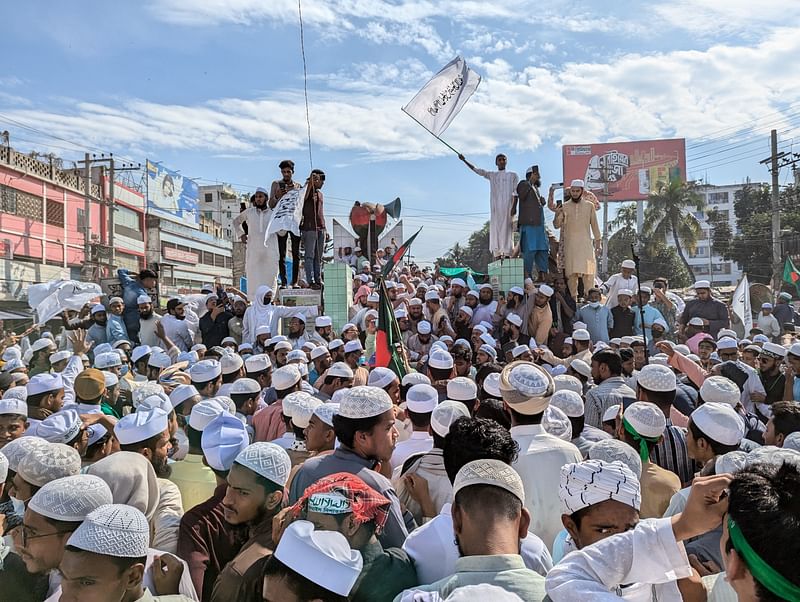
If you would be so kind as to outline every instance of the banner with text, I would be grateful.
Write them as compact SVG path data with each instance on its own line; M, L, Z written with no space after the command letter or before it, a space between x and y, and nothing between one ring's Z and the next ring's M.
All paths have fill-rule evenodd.
M306 187L290 190L282 196L273 210L270 222L265 233L265 246L268 237L273 234L283 235L288 231L299 237L300 233L299 229L302 216L302 212L306 191Z

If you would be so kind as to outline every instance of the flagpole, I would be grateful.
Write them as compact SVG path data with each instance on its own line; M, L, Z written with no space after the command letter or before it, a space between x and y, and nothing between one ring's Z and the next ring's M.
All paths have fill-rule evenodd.
M644 343L645 363L646 365L649 361L648 356L647 337L645 323L645 315L641 295L641 285L640 260L633 244L631 244L631 249L633 261L635 262L635 267L637 278L637 298L643 338Z
M427 131L435 138L443 144L452 151L458 155L462 154L454 148L449 144L438 136L434 134L423 124L412 115L405 110L405 108L401 108L402 113L403 112L411 118Z

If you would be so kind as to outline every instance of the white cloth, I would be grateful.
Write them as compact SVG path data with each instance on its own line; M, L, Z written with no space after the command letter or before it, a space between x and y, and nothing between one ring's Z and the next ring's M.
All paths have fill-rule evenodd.
M265 239L267 229L274 211L267 206L264 210L251 206L234 218L233 223L237 240L245 233L242 226L246 222L248 226L246 252L246 272L249 297L254 302L255 293L261 285L266 285L273 289L275 288L279 268L278 264L279 256L278 251L277 236L273 235ZM295 257L295 264L300 263Z
M410 462L405 473L402 472L403 466L395 468L392 475L392 482L401 504L413 514L419 526L431 518L423 516L421 506L415 501L407 490L403 476L409 474L420 476L426 480L431 501L438 515L444 505L450 502L453 497L453 488L444 468L443 453L441 449L432 449L431 451L418 457Z
M770 341L774 341L781 335L781 326L775 317L772 313L765 315L761 312L758 316L756 326L763 331L763 334L768 337ZM749 333L745 333L745 335L749 335Z
M158 504L151 522L152 528L152 547L162 551L177 555L178 533L181 519L183 515L183 504L180 491L175 483L166 479L158 478L159 492Z
M748 412L754 413L756 404L750 400L753 393L767 394L759 375L758 371L741 361L737 361L735 365L748 373L748 378L745 382L741 394L741 403ZM771 417L771 409L767 404L759 403L758 408L761 413L767 417Z
M679 602L683 599L674 581L692 575L684 545L675 541L670 518L641 521L635 529L608 538L570 554L551 570L546 577L546 591L552 602L572 602L576 600L591 600L595 602L618 602L621 584L657 584L657 593L654 599L651 587L641 588L640 596L624 598L642 601L656 599L660 602Z
M76 378L84 369L82 359L78 356L72 354L65 368L61 373L64 390L65 391L63 401L64 405L68 405L75 402L76 400L74 389L74 383Z
M433 437L427 432L417 431L413 431L408 439L397 444L391 458L391 465L395 470L399 467L412 455L430 451L433 447Z
M563 465L583 461L582 453L571 443L560 439L544 431L541 425L513 426L510 431L513 439L518 443L520 450L517 461L512 465L517 471L522 479L525 491L525 507L531 512L531 522L529 529L550 547L561 528L561 504L559 498L560 472Z
M429 584L454 574L456 570L456 561L460 555L454 539L450 502L443 506L439 515L410 533L403 544L403 549L414 562L418 578L420 583ZM546 546L537 536L530 532L520 543L520 552L526 567L543 576L552 568L552 558Z
M511 255L513 247L512 234L512 219L510 212L513 200L517 195L516 191L519 180L518 176L515 172L507 171L489 171L478 168L474 172L490 181L490 235L489 248L493 255Z
M473 316L470 323L472 327L485 321L486 322L492 323L497 309L497 301L492 300L489 304L484 305L479 303L473 311Z
M638 280L636 276L632 274L630 278L625 279L621 272L611 276L601 287L607 296L606 302L606 306L610 309L618 305L617 295L621 289L628 289L632 291L636 294L638 287Z
M665 518L674 516L680 513L685 509L691 489L691 487L687 487L680 490L673 495L671 499L668 507L662 516Z
M177 346L179 350L185 352L189 351L194 344L194 338L190 328L190 324L188 319L180 320L172 315L168 314L161 318L161 323L164 328L164 334L169 339Z
M150 347L163 345L161 341L156 334L156 327L162 317L162 316L154 312L149 319L145 319L139 318L140 329L138 333L140 344L150 346Z

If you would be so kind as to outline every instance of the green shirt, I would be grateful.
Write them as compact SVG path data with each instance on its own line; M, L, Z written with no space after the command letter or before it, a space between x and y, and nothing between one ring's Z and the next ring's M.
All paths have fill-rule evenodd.
M418 579L412 562L406 553L400 548L392 548L384 549L378 541L374 541L360 550L363 560L363 569L353 588L350 598L350 602L390 602L405 589L412 588L418 584Z

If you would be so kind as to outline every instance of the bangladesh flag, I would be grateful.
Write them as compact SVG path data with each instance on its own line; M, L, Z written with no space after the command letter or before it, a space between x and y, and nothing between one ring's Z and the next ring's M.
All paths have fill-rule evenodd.
M381 273L384 278L386 278L392 270L399 262L408 251L411 245L422 229L421 227L413 236L403 243L387 261L383 268Z
M382 277L379 283L379 301L376 337L375 366L386 367L392 370L401 380L409 371L402 353L402 336L394 313L394 309L386 288L384 280Z
M800 296L800 274L789 256L785 261L783 279L786 283L794 286Z

